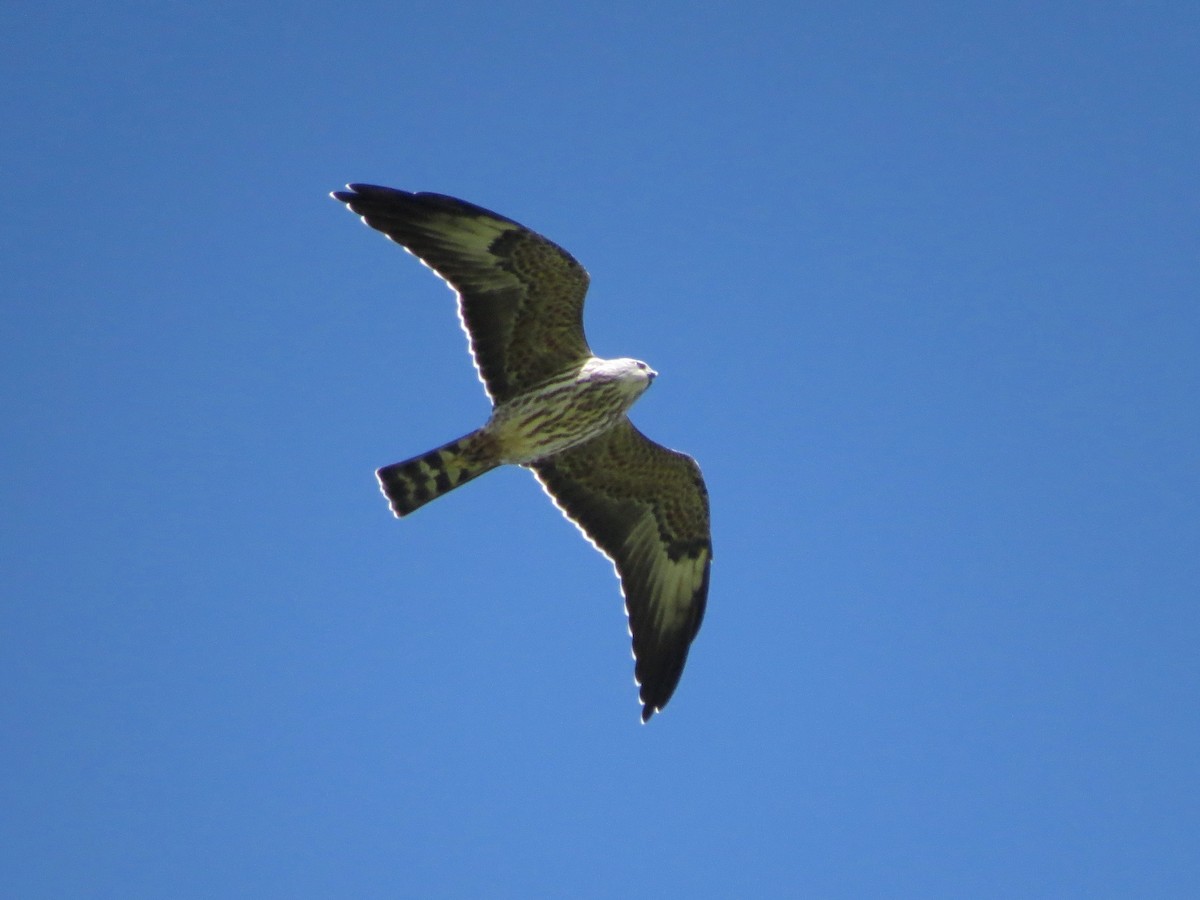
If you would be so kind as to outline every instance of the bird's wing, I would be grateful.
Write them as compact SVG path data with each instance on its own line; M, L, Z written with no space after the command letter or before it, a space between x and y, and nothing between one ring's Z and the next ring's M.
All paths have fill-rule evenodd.
M645 721L667 704L681 676L691 644L700 627L706 604L712 555L707 490L695 460L649 440L626 419L611 430L583 444L530 466L559 509L613 562L622 585Z
M589 278L582 266L566 251L518 223L467 202L439 194L406 192L379 186L351 184L348 191L331 194L373 227L410 251L446 281L458 294L460 319L468 337L474 362L490 398L498 403L535 386L591 355L583 332L582 309Z

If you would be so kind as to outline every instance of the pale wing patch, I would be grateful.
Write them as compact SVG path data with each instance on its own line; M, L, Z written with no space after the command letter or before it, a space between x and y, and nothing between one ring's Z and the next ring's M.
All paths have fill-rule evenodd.
M444 276L432 265L408 248L404 247L405 251L416 258L422 265L431 271L454 293L456 301L456 313L460 328L467 340L469 354L479 382L483 387L488 400L495 404L496 398L492 392L484 375L483 368L476 352L470 329L466 319L463 295L448 278ZM507 280L516 286L516 279L509 275ZM395 239L388 237L394 242L399 243Z
M454 239L445 241L443 246L469 256L476 264L489 269L489 278L513 288L522 288L519 279L496 266L496 259L488 249L501 234L519 229L507 223L483 218L454 218L442 215L440 224L444 226L429 229ZM401 247L444 283L455 294L457 318L463 334L467 337L468 349L477 377L490 401L496 401L486 379L481 362L478 357L466 317L463 292L433 264L391 235L384 233L387 238ZM367 215L359 218L370 227Z
M631 650L631 657L637 662L636 639L633 629L634 617L630 607L630 595L626 588L627 581L641 580L651 612L650 628L659 643L663 637L682 634L697 627L695 606L705 600L697 595L705 581L711 554L707 549L694 558L670 559L659 535L658 526L650 510L646 509L623 543L624 566L629 571L624 575L616 558L603 546L596 541L585 525L576 518L555 495L539 471L531 469L546 495L567 520L572 523L587 541L609 561L618 580L622 596L628 634L635 640ZM639 698L645 706L642 722L648 721L650 713L660 711L665 702L651 705L643 698ZM635 669L635 685L642 686Z
M691 613L695 593L703 581L704 570L708 563L707 551L694 560L687 557L671 561L659 536L657 524L648 511L625 541L630 570L645 571L654 630L659 633L683 630ZM630 614L626 602L626 615Z

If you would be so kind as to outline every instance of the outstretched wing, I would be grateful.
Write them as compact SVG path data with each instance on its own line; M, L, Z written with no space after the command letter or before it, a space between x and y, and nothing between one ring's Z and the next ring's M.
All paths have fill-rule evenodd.
M711 552L708 494L695 460L649 440L626 419L615 428L590 441L532 465L538 479L560 508L613 563L622 583L631 634L644 721L665 706L679 682L691 644L700 627L707 598Z
M458 294L460 319L468 336L473 359L490 398L498 403L532 387L591 355L583 332L582 309L589 278L582 266L566 251L518 223L467 202L439 194L406 192L379 186L351 184L348 191L331 194L375 228L411 252L446 281Z

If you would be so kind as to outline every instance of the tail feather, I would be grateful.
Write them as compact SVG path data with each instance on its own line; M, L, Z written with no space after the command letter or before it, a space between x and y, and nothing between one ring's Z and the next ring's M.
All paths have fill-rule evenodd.
M480 430L417 457L380 468L376 473L382 493L386 496L395 515L402 517L451 490L495 468L498 464L493 440Z

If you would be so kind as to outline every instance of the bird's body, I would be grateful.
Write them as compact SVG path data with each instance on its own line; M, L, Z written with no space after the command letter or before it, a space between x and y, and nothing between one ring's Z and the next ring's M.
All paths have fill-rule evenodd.
M586 441L614 427L651 383L656 374L645 363L629 359L603 360L592 356L581 366L513 398L496 405L485 429L496 436L502 462L524 465L552 456Z
M584 364L527 391L495 405L489 421L477 431L426 454L382 468L376 474L396 516L405 516L424 504L499 465L512 464L527 466L587 441L614 427L637 398L646 390L656 374L643 363L630 359L604 360L592 356Z
M567 252L517 223L466 202L435 194L413 194L368 184L332 195L436 270L459 294L459 312L479 372L494 406L488 422L476 431L422 455L379 469L376 477L396 516L402 516L501 464L529 466L558 506L614 564L625 594L645 721L667 703L678 681L705 609L711 556L707 492L695 461L644 438L625 415L657 375L643 361L593 357L582 334L582 305L589 278Z

